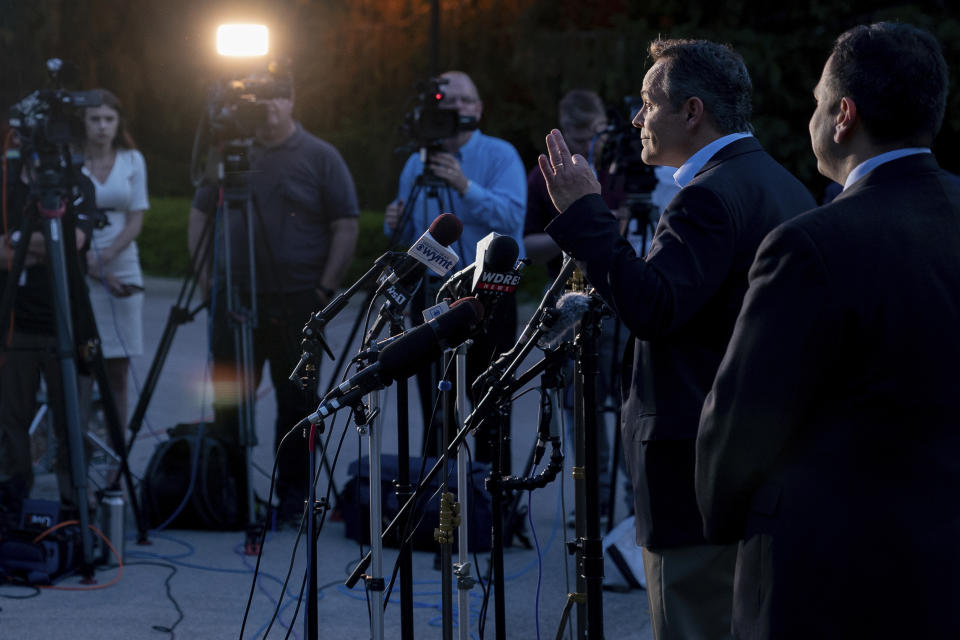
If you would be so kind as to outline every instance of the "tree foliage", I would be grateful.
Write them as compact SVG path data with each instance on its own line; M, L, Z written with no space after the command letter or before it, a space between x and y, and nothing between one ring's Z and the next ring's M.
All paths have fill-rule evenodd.
M153 194L190 194L188 167L193 136L205 101L205 86L218 74L211 38L216 22L245 17L264 19L271 25L274 43L295 62L298 116L307 128L340 148L355 177L363 207L379 208L394 196L402 156L393 152L406 141L398 126L413 103L415 83L442 69L461 68L474 77L485 103L483 130L514 142L529 166L543 148L543 134L555 125L556 101L571 87L593 87L612 105L637 92L648 62L646 45L656 36L709 38L732 44L745 58L755 86L754 125L763 144L817 192L821 186L809 146L806 124L813 107L811 92L833 39L850 25L883 19L900 19L929 29L940 38L947 60L960 60L960 24L956 10L939 1L912 3L822 0L774 4L757 0L715 0L711 2L605 0L588 4L575 0L441 0L436 64L431 60L430 3L426 0L275 0L271 2L197 2L193 0L5 0L1 10L0 43L4 64L0 79L0 100L5 106L44 84L43 59L56 55L77 65L76 87L105 86L119 95L131 117L134 136L147 157ZM960 171L960 95L954 90L936 150L943 167ZM951 68L952 87L956 90L960 69Z

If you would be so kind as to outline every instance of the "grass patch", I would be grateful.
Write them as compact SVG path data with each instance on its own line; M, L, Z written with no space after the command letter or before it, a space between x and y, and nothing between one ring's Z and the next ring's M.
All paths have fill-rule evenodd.
M187 229L191 199L181 197L151 197L151 209L145 214L142 232L137 241L139 248L141 263L144 272L152 276L185 277L189 270L189 254L187 248ZM383 211L364 210L360 214L358 240L354 258L343 281L343 286L348 286L360 278L387 249L388 239L383 232ZM531 266L526 269L518 291L520 302L532 302L540 299L546 280L545 270L541 267Z

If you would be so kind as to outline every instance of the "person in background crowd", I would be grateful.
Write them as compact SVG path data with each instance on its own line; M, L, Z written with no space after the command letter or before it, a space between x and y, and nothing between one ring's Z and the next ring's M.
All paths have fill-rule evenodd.
M88 289L100 339L109 386L114 396L121 421L127 420L127 387L130 357L143 354L143 281L136 241L141 231L145 211L149 208L146 165L142 154L137 150L129 133L122 108L116 96L104 89L96 89L102 105L86 108L84 113L85 135L82 143L84 158L83 173L91 178L95 188L97 208L106 211L107 225L94 229L87 257Z

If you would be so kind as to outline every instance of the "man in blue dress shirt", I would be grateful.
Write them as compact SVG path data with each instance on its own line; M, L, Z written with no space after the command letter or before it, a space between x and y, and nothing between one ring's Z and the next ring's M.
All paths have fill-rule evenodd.
M460 268L475 262L476 243L491 232L513 237L522 249L522 235L526 204L526 174L519 154L511 144L503 140L485 135L479 129L463 130L442 142L441 149L428 151L425 165L419 154L411 154L400 176L397 199L386 208L385 231L401 244L410 244L423 233L440 213L453 213L463 222L463 234L452 247L460 257ZM517 316L515 300L511 298L500 303L485 332L475 338L468 355L467 376L471 382L486 369L492 356L508 349L514 342ZM468 75L460 71L449 71L440 75L447 82L440 87L443 94L440 108L456 109L461 117L480 120L483 108L476 86ZM425 425L430 425L436 377L425 371L417 376ZM478 429L474 455L475 460L491 462L496 451L495 429ZM420 323L420 310L432 304L437 288L428 280L412 301L413 321ZM425 169L445 184L432 197L426 189L414 190ZM431 440L426 447L428 455L437 453L436 442ZM509 447L505 447L502 463L509 470ZM400 220L405 204L409 212L407 220ZM405 202L415 190L417 193L415 202ZM509 432L509 422L503 426Z

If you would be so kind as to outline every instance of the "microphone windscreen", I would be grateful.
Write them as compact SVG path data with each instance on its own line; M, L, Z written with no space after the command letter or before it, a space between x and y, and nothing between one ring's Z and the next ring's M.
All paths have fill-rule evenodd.
M463 227L462 223L455 215L448 213L443 213L433 220L428 230L433 239L443 246L449 246L461 236Z
M514 267L519 254L519 245L513 237L505 235L500 235L493 238L488 247L484 257L483 269L486 271L499 272L505 272L510 270Z
M570 333L590 306L590 298L587 294L576 292L568 292L559 299L556 305L556 315L552 324L537 343L542 349L552 349L568 338Z

